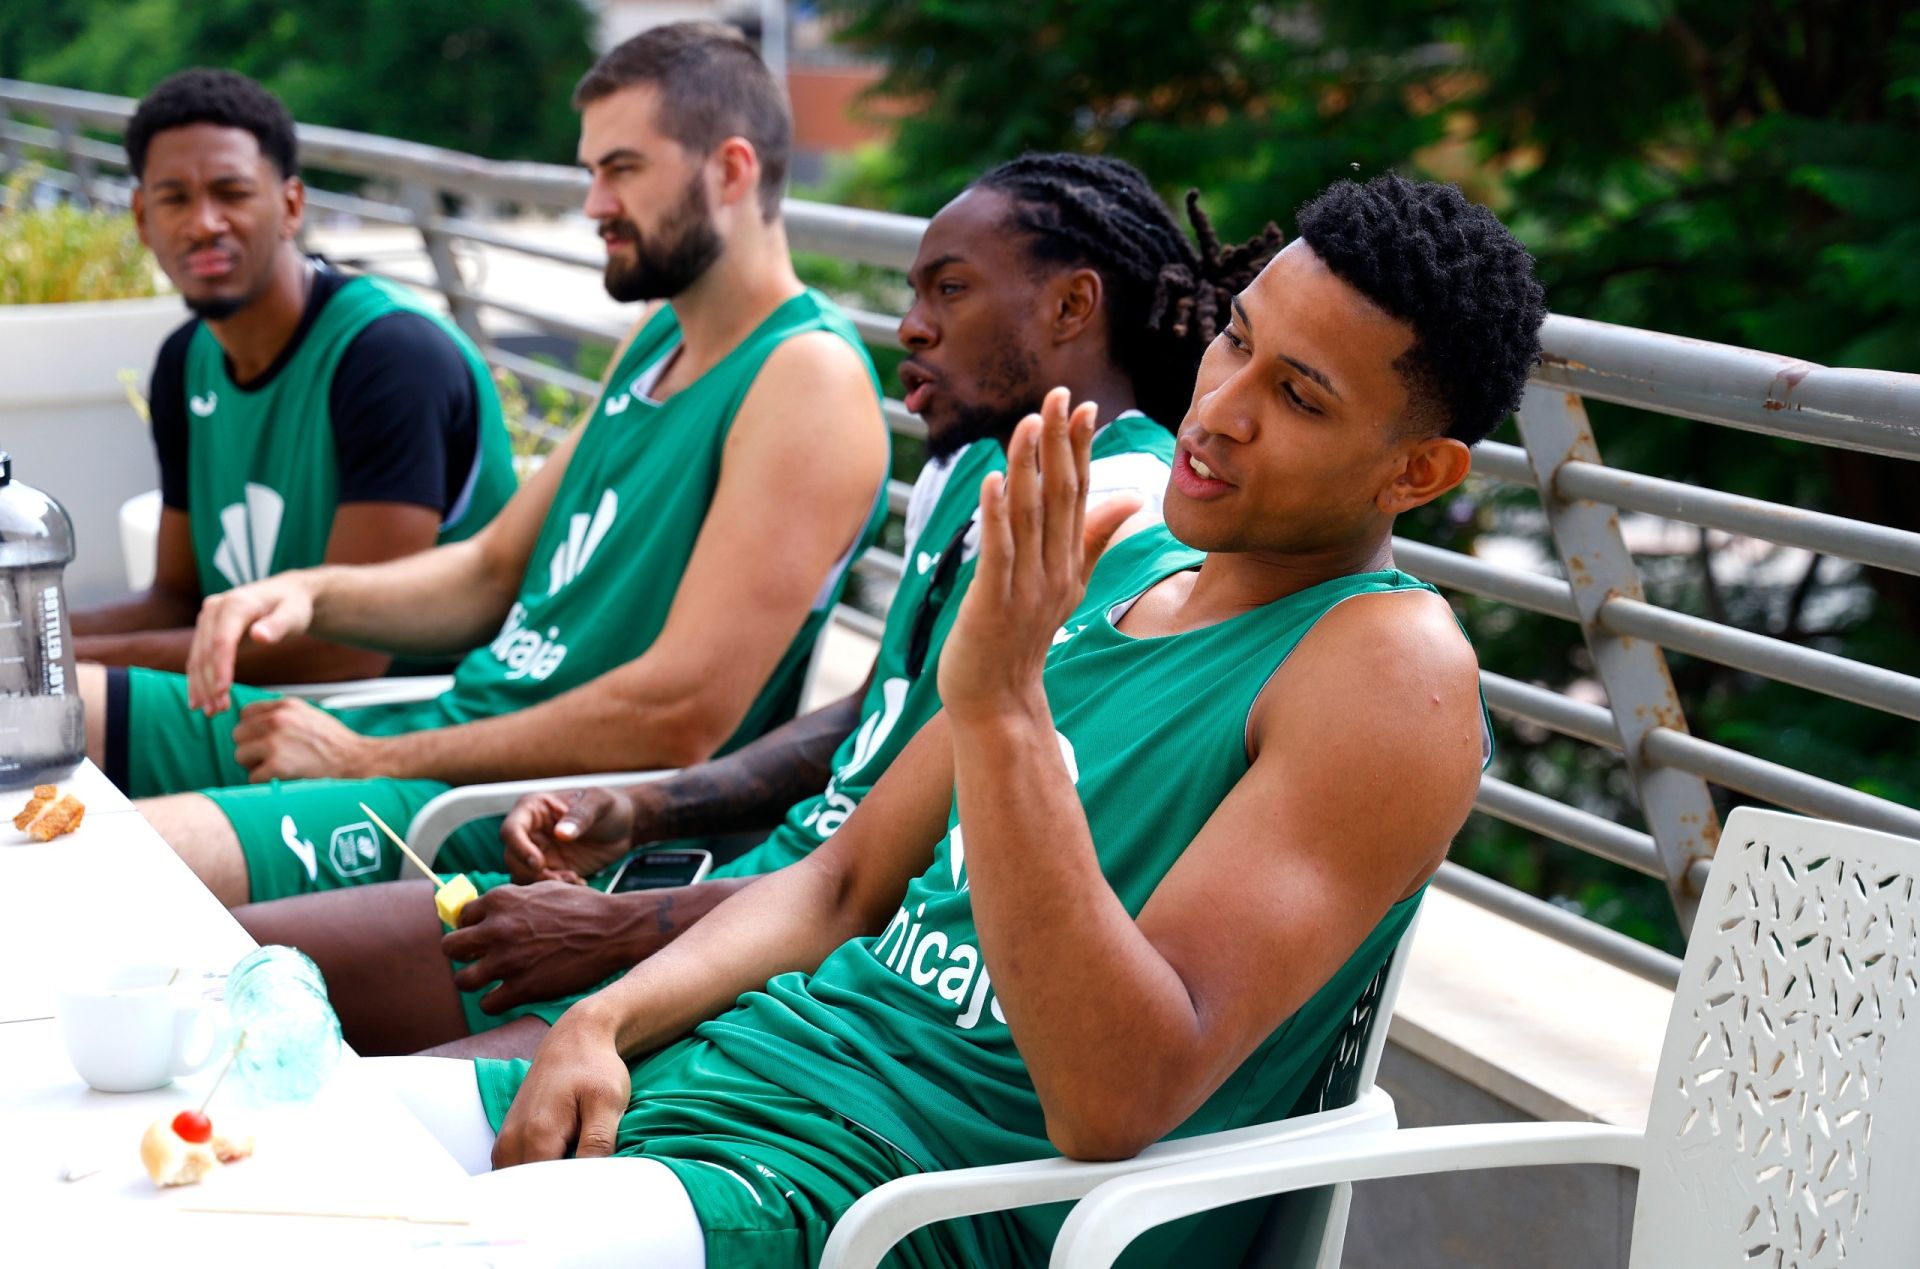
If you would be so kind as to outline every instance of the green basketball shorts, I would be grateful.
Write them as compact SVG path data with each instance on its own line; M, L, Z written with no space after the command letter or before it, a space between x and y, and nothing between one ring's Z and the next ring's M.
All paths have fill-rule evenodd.
M397 880L405 861L359 806L363 802L394 830L402 832L421 808L450 786L436 781L371 779L367 780L305 780L202 789L234 828L248 867L251 902L260 902L320 891ZM440 875L504 866L498 832L500 820L496 817L465 825L448 839L432 864Z
M415 814L449 785L435 781L385 779L248 782L248 773L233 757L232 732L245 705L278 697L275 692L235 685L232 708L211 718L188 708L184 676L134 668L109 680L109 775L133 798L197 791L214 802L236 832L249 871L250 901L260 902L323 890L397 879L404 861L358 806L363 801L395 830L403 833ZM466 825L447 840L434 867L442 873L503 867L497 817ZM335 712L342 723L366 734L391 734L441 725L447 720L435 700Z
M138 799L248 782L248 772L233 757L232 732L245 705L279 698L279 693L238 684L233 687L231 709L210 717L187 707L187 680L181 675L135 667L122 672L109 670L108 774L129 797Z

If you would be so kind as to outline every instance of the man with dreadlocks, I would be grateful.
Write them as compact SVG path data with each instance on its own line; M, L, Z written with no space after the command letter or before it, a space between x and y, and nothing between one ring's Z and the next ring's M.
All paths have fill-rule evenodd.
M835 1220L864 1192L917 1173L1041 1157L1124 1159L1161 1138L1224 1130L1289 1114L1306 1100L1361 993L1387 961L1471 807L1487 751L1475 656L1442 597L1393 566L1393 522L1461 482L1474 444L1514 408L1538 353L1544 298L1527 253L1492 214L1447 186L1384 177L1334 186L1299 212L1300 236L1232 298L1232 318L1208 349L1179 432L1164 521L1111 546L1088 577L1081 552L1095 407L1057 390L1014 430L1005 467L980 488L980 557L937 668L943 708L905 748L839 832L805 858L736 893L684 935L557 1021L531 1064L416 1060L445 1079L411 1098L443 1140L491 1140L494 1171L470 1187L486 1237L522 1237L547 1264L814 1265ZM912 1232L890 1262L920 1267L1042 1264L1065 1212L1054 1203L941 1223ZM1236 1264L1248 1223L1232 1212L1155 1231L1136 1248L1143 1264Z
M811 714L728 756L631 789L529 794L508 816L501 832L510 873L475 875L484 896L466 906L460 928L443 936L427 882L401 882L244 908L239 918L261 942L299 945L322 965L349 1039L362 1053L403 1053L428 1048L458 1056L530 1056L552 1022L583 994L634 966L750 880L799 860L831 838L914 734L940 709L935 666L975 567L979 483L1003 467L1012 427L1056 385L1098 405L1089 480L1100 538L1137 505L1154 521L1169 478L1173 436L1161 423L1183 412L1205 344L1229 318L1228 300L1279 247L1277 229L1224 253L1192 195L1188 207L1202 249L1197 252L1141 172L1115 159L1036 153L988 171L930 222L908 277L916 298L898 330L909 357L899 371L908 406L927 422L930 458L909 500L907 566L884 627L874 671L861 693ZM640 847L713 834L772 829L764 843L696 886L611 894L584 882Z

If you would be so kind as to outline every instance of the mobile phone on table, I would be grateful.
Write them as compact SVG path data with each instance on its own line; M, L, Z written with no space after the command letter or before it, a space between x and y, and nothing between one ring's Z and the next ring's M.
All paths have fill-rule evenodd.
M704 878L712 866L713 854L706 849L672 849L634 852L621 864L606 887L608 893L675 887L693 884Z

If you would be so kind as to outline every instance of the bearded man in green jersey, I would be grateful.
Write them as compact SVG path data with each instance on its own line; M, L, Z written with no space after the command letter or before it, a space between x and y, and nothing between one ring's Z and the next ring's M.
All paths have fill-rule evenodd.
M503 507L515 487L508 441L490 370L468 337L406 288L340 271L297 246L306 207L294 124L284 105L260 85L234 71L196 68L168 77L141 102L125 130L134 214L141 238L194 316L161 346L151 376L149 407L162 499L153 585L133 599L73 614L77 656L84 661L176 671L185 667L201 599L278 572L326 563L359 564L393 559L472 536ZM297 636L241 649L235 672L244 683L320 682L377 677L392 668L385 652ZM117 675L108 697L127 691Z
M526 1056L572 1000L635 964L755 877L801 859L834 834L917 730L938 711L937 660L976 565L979 482L1003 464L1012 427L1056 384L1098 404L1087 495L1108 530L1136 506L1157 521L1174 448L1170 431L1146 412L1184 410L1206 341L1196 304L1224 325L1228 297L1251 280L1280 244L1274 228L1242 247L1220 248L1205 215L1189 203L1199 251L1141 172L1116 159L1038 153L992 168L931 220L907 277L916 298L898 328L909 357L899 370L909 403L927 424L930 457L909 498L906 566L883 627L874 669L863 689L725 757L629 790L528 795L505 820L510 875L475 878L486 894L466 907L463 928L444 939L427 882L408 882L250 907L236 914L259 942L299 945L320 963L351 1043L365 1055L435 1047L462 1056ZM772 828L764 843L695 886L612 894L582 882L643 843Z
M91 750L213 892L229 904L394 879L401 864L359 805L398 825L450 784L603 770L683 766L745 742L792 714L812 641L837 599L849 561L880 523L889 447L874 369L849 318L795 277L780 209L791 132L782 94L751 47L732 27L690 22L654 28L606 53L580 82L581 160L592 176L585 207L608 246L607 288L618 300L662 299L615 357L595 409L488 527L468 540L385 565L298 570L212 597L202 610L186 677L134 671L126 701L109 710L100 676L83 676ZM234 685L238 648L308 633L411 655L463 655L450 690L427 702L330 711ZM500 867L498 831L487 824L449 843L448 869Z
M943 712L921 729L837 834L806 858L747 887L625 977L563 1015L529 1064L403 1057L387 1064L413 1107L471 1167L498 1167L474 1184L489 1237L516 1231L564 1265L581 1246L638 1263L801 1266L816 1262L833 1221L864 1192L906 1174L1038 1157L1123 1158L1166 1136L1215 1131L1290 1114L1399 939L1472 804L1488 745L1474 656L1444 599L1392 565L1394 518L1454 488L1469 470L1469 450L1515 406L1537 354L1544 299L1527 253L1491 214L1448 187L1385 177L1334 186L1299 212L1300 236L1239 293L1206 356L1179 437L1163 525L1125 537L1083 574L1084 493L1094 410L1057 393L1013 435L1006 470L982 482L980 561L938 665ZM896 1253L902 1265L1007 1266L1042 1263L1063 1215L1057 1204L942 1223L913 1233ZM1230 1226L1205 1222L1158 1231L1145 1263L1234 1264Z

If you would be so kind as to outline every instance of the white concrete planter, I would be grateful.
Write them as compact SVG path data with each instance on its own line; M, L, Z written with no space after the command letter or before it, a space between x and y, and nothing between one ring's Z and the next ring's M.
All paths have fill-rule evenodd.
M157 486L158 477L149 431L129 403L119 372L132 369L143 395L160 342L188 316L177 295L156 298L84 303L0 306L0 448L13 454L15 477L55 496L75 522L78 555L67 574L68 601L80 607L115 598L125 593L127 572L120 549L119 510L127 499Z

